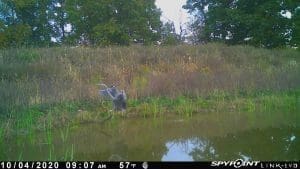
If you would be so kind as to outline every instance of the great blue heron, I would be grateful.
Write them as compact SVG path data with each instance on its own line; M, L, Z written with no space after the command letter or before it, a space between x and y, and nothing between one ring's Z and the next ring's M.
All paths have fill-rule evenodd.
M113 103L113 107L115 111L120 111L124 112L126 109L126 95L124 90L119 91L115 86L107 87L107 85L103 84L97 84L104 87L106 89L99 90L99 92L100 96L101 96L111 99Z

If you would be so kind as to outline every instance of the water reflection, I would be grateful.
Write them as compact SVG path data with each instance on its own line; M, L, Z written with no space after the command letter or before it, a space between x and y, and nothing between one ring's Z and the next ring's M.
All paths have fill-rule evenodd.
M181 142L174 141L168 142L167 141L166 146L168 150L167 153L163 155L162 160L163 161L193 161L193 159L189 154L195 147L195 145L189 140Z
M215 149L210 143L208 140L197 138L190 138L192 139L183 140L179 140L171 141L166 143L166 146L168 150L166 154L164 154L161 160L164 161L194 161L207 160L211 160L217 158L218 156Z
M299 129L291 128L269 128L264 130L258 129L250 130L243 132L233 134L229 134L224 137L208 137L206 138L196 137L184 139L179 139L166 142L167 151L162 157L161 161L200 161L223 160L231 160L242 159L246 161L255 160L300 160L300 142L294 132L300 133ZM292 134L288 133L292 131Z
M147 118L135 119L131 118L125 119L113 119L104 124L93 124L76 126L70 127L67 131L62 129L51 131L51 143L47 144L47 133L43 132L37 133L33 135L20 135L8 141L4 144L7 148L0 152L0 157L3 160L66 160L76 160L107 161L123 161L127 160L134 161L197 161L220 160L234 160L238 159L251 160L300 160L300 137L299 119L289 118L294 116L278 116L262 114L254 121L250 123L245 114L231 114L221 113L215 114L211 113L209 114L200 114L190 119L183 119L180 117L176 117L164 119L151 119ZM261 115L269 116L269 121L262 120ZM282 121L282 117L287 118Z

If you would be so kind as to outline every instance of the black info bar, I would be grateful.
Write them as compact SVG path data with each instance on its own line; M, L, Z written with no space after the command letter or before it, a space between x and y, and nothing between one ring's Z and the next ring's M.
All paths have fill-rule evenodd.
M106 162L94 161L0 161L0 169L61 169L59 168L68 169L199 169L203 168L207 169L214 168L249 168L272 169L297 169L300 165L299 161L287 161L283 162L269 161L245 161L238 159L239 160L227 161L217 161L195 162L171 162L135 161Z

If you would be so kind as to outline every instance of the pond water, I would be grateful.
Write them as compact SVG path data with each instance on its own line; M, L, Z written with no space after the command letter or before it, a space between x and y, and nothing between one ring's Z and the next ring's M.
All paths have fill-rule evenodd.
M295 112L287 113L219 113L200 113L188 118L180 116L168 115L158 118L114 118L102 124L90 124L71 126L51 131L33 133L25 135L18 135L13 139L6 142L4 155L1 157L10 160L89 160L114 161L129 160L133 161L137 160L142 161L196 161L219 160L233 160L237 159L254 160L300 160L300 114Z

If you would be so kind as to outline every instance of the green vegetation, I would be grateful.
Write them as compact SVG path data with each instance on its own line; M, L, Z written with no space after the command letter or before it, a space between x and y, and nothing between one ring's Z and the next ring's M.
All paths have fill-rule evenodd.
M32 130L38 129L46 132L47 128L59 127L102 119L108 116L111 108L110 102L102 101L98 95L98 83L115 84L126 90L129 98L127 116L158 117L173 113L187 117L191 117L196 113L229 111L238 112L295 111L299 110L299 53L293 50L267 50L244 46L238 46L230 47L219 44L209 44L202 46L149 47L134 46L130 47L98 48L54 48L1 50L1 55L0 78L1 76L0 99L1 118L4 122L1 131L1 138L14 132L6 131L15 129L19 132L32 133ZM51 135L47 135L47 142L51 142ZM62 133L62 138L66 137Z
M300 64L299 51L291 48L299 48L299 25L300 3L295 1L253 0L226 1L214 0L188 0L184 7L196 17L190 25L192 35L186 39L187 31L180 26L180 36L176 33L174 23L168 22L163 24L160 20L161 12L155 5L155 0L132 0L128 1L112 0L39 0L0 0L0 159L11 160L37 159L58 160L74 160L78 155L88 159L98 156L94 145L99 145L98 150L108 146L101 134L117 142L113 145L126 149L119 136L126 138L128 145L141 144L137 147L151 151L151 158L158 159L152 150L162 153L166 149L157 146L150 138L154 138L164 146L169 137L183 135L195 128L193 122L200 128L208 135L222 135L233 128L242 127L235 131L249 129L249 125L244 127L242 123L247 123L251 126L269 126L275 123L298 129L300 106ZM125 115L111 110L112 106L110 101L106 101L99 97L99 83L118 86L126 91L128 98L128 107ZM175 116L173 127L179 125L185 120L192 123L187 127L180 129L167 129L163 134L159 128L163 119ZM101 141L101 144L94 144L90 147L84 138L88 138L83 133L89 133L91 129L86 132L83 124L98 125L95 130L100 126L109 132L94 131L93 141ZM114 146L111 152L104 152L105 159L121 161L122 157L114 153ZM147 131L157 131L159 134L148 134L144 137L134 140L131 134ZM292 133L283 139L292 142L297 136ZM87 148L91 151L94 157L85 157ZM184 45L185 40L201 46ZM85 130L76 136L72 131L81 129ZM135 153L133 159L140 159L140 153ZM227 44L241 46L229 46L213 42L221 42ZM130 127L124 128L125 120ZM295 160L293 154L288 159ZM283 15L291 14L290 19ZM240 45L252 45L260 48ZM161 135L168 136L161 140ZM152 44L163 44L156 47ZM228 121L235 125L227 125ZM144 157L150 157L147 152ZM164 134L173 131L170 135ZM182 130L178 135L177 130Z
M188 9L190 13L195 16L194 22L191 24L191 28L196 35L195 42L209 42L214 41L224 42L228 44L247 44L256 46L269 48L290 46L299 47L300 42L299 39L299 30L300 2L296 1L252 0L253 1L243 0L238 1L234 0L225 1L221 0L205 0L201 1L197 0L188 0L184 8ZM290 17L286 15L290 13Z
M82 124L101 123L113 113L113 118L110 125L117 123L113 119L132 118L144 118L159 119L171 116L176 116L186 119L191 119L197 115L204 115L208 113L220 113L231 112L244 114L253 121L257 119L255 113L270 114L286 112L300 112L299 87L300 82L299 53L293 50L272 50L260 49L247 46L227 46L220 44L209 44L200 46L186 46L144 47L140 46L105 48L85 48L81 47L73 48L68 47L29 49L12 49L2 50L0 54L0 108L1 112L0 143L0 149L4 149L4 143L16 137L16 142L19 147L25 146L22 136L26 136L30 144L34 145L38 141L48 146L48 160L58 159L55 155L58 150L54 147L55 141L53 133L54 129L59 131L59 140L67 142L70 130L76 128ZM110 102L100 99L98 93L98 83L115 84L119 87L126 90L128 97L128 108L125 116L111 112L112 106ZM77 148L70 144L64 147L64 157L58 157L65 159L73 159ZM23 152L19 152L19 159L23 159ZM37 136L37 132L42 132L44 137ZM5 158L2 153L0 158Z
M231 0L227 1L217 0L188 0L184 6L194 18L190 24L190 34L181 26L179 36L174 30L174 25L172 22L162 23L160 19L162 11L155 6L155 0L133 0L129 1L111 0L91 0L87 1L83 0L43 0L39 1L31 0L19 0L17 1L5 0L0 1L0 48L23 47L37 47L68 45L85 45L94 46L127 45L136 43L145 45L154 44L159 41L163 44L171 45L183 43L186 37L190 43L223 42L230 44L244 44L267 48L286 47L299 47L299 29L300 3L294 0L284 1L264 0L266 1L256 0L249 1L247 0Z
M86 1L84 0L75 1L59 0L44 0L40 1L30 0L20 0L16 1L6 0L1 0L0 5L0 48L27 46L43 46L67 44L70 45L78 44L95 45L127 45L135 41L145 44L150 44L156 42L160 37L160 29L162 24L160 20L160 11L155 5L155 0L149 0L145 1L137 0L130 1L108 0L101 1L95 0Z

